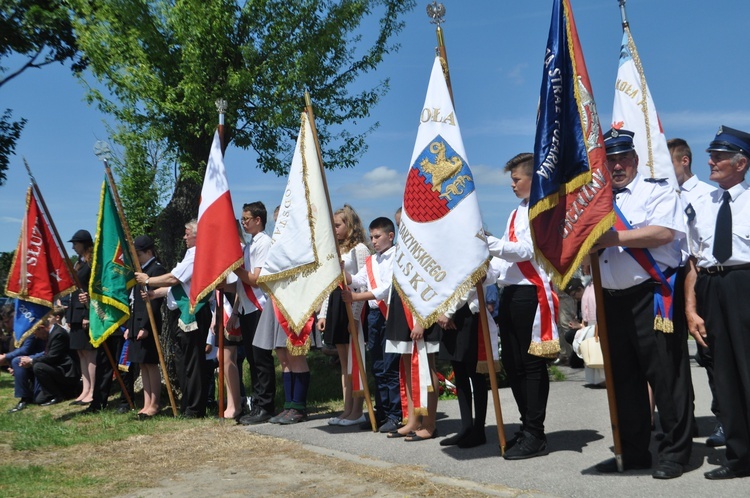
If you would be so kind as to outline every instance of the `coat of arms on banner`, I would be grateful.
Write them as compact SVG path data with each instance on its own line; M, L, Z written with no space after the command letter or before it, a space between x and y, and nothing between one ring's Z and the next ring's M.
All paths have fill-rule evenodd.
M405 191L404 204L404 209L410 218L417 222L427 222L441 219L453 209L465 198L475 190L473 178L467 162L438 134L417 157L409 172Z

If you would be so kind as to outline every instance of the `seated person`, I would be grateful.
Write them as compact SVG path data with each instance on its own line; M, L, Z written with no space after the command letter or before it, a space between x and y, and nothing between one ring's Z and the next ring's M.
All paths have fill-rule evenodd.
M33 372L42 391L42 406L49 406L70 398L74 398L80 393L82 388L79 364L70 347L70 339L67 331L58 322L54 313L49 321L35 331L35 336L46 339L47 343L46 353L33 360ZM64 313L63 309L56 310L55 314Z
M33 359L43 355L45 349L46 341L38 336L36 332L27 338L20 347L11 352L4 354L0 354L0 365L10 365L10 370L14 377L14 386L15 396L20 399L16 406L8 411L14 413L25 409L28 404L36 402L43 401L38 399L40 392L39 385L36 383L32 368Z

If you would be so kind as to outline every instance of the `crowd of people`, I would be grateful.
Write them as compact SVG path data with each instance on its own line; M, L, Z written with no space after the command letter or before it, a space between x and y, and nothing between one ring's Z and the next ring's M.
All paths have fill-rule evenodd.
M561 360L578 367L571 345L581 341L579 330L597 325L594 285L586 272L557 292L535 258L528 214L534 155L522 152L504 166L520 204L510 215L502 237L487 236L491 261L483 285L489 292L486 306L478 300L476 288L463 295L426 331L417 323L393 287L394 243L401 212L394 219L379 217L368 223L369 237L357 213L347 204L333 214L334 228L347 284L334 290L308 325L314 329L307 347L291 347L275 304L257 283L271 244L265 207L260 201L244 204L240 223L246 239L243 264L224 282L225 304L208 295L191 313L189 300L197 227L195 219L185 225L186 256L169 272L158 263L153 240L145 234L134 239L141 270L131 297L131 316L123 332L108 339L109 349L119 352L127 339L131 364L138 365L143 384L143 405L137 416L146 420L161 411L161 377L153 331L145 305L150 300L159 330L162 302L180 314L176 340L182 416L204 418L214 374L206 349L215 349L216 306L225 306L223 378L227 395L223 415L245 425L265 423L294 424L307 419L307 393L312 380L305 353L323 342L334 348L340 365L343 411L326 422L330 425L372 427L363 409L363 384L355 351L366 352L374 382L375 418L379 433L413 443L438 437L436 357L451 362L462 421L458 432L440 440L440 445L470 448L486 443L487 383L480 341L481 312L489 314L490 335L500 339L501 358L521 419L521 429L507 442L505 458L513 461L549 454L544 424L550 387L548 367L559 349ZM750 290L750 198L745 177L750 159L750 134L723 126L708 147L711 187L692 174L692 153L686 141L675 138L668 143L679 186L640 174L632 131L612 128L604 137L618 223L599 238L588 257L598 259L611 365L610 385L616 401L624 470L650 469L657 480L680 477L690 457L695 430L694 401L687 345L688 333L698 342L700 363L707 369L718 425L706 444L727 447L724 464L704 474L709 480L750 476L750 315L744 301ZM56 308L53 316L16 350L0 355L0 362L12 369L18 403L10 412L20 412L33 402L48 406L68 399L94 413L106 407L113 375L112 362L88 341L88 294L78 290L66 308ZM413 398L412 341L425 339L432 390L419 407ZM76 271L85 290L91 273L92 235L81 229L70 240L78 257ZM283 407L275 406L276 382L274 351L282 369ZM655 463L650 452L656 406L661 432ZM127 412L132 395L132 367L120 408ZM615 458L594 466L601 474L619 471ZM241 375L243 360L248 360L252 383L246 394ZM590 384L603 385L603 375L591 371ZM539 338L560 336L554 343Z

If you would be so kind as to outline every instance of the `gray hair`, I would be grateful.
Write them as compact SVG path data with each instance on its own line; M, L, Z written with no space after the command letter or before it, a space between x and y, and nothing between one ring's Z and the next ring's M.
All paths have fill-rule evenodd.
M197 235L198 222L197 218L193 218L185 224L185 228L189 228L195 236L196 235Z

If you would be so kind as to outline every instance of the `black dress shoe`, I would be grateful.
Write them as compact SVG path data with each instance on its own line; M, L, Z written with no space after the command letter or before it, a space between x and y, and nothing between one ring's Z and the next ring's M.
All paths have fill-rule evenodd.
M623 466L625 471L630 470L637 470L650 469L651 465L650 456L648 460L637 460L635 461L623 459ZM596 464L594 469L601 473L614 473L618 472L617 464L615 457Z
M13 413L21 411L25 409L27 405L27 401L20 401L15 407L9 410L8 409L8 413Z
M81 411L83 412L80 413L88 414L92 414L99 413L102 409L101 407L95 406L91 404L85 409Z
M704 473L704 478L711 480L723 480L750 476L750 471L737 471L733 470L726 466L721 466L715 469Z
M41 406L51 406L62 402L63 400L60 398L53 398L43 403L41 403Z
M86 402L81 400L75 400L69 403L72 406L82 406L90 404L90 402Z
M266 422L272 418L272 415L262 408L258 407L254 407L249 414L242 416L239 420L240 424L245 425L253 425L262 423Z
M683 466L677 462L667 461L660 461L651 476L656 479L671 479L679 477L683 474Z
M480 428L482 429L475 428L464 438L461 439L456 445L457 447L462 449L471 448L482 445L486 443L486 437L484 427Z
M725 446L726 442L726 437L722 426L719 422L715 428L713 432L707 439L705 443L707 447L713 448L718 447Z

